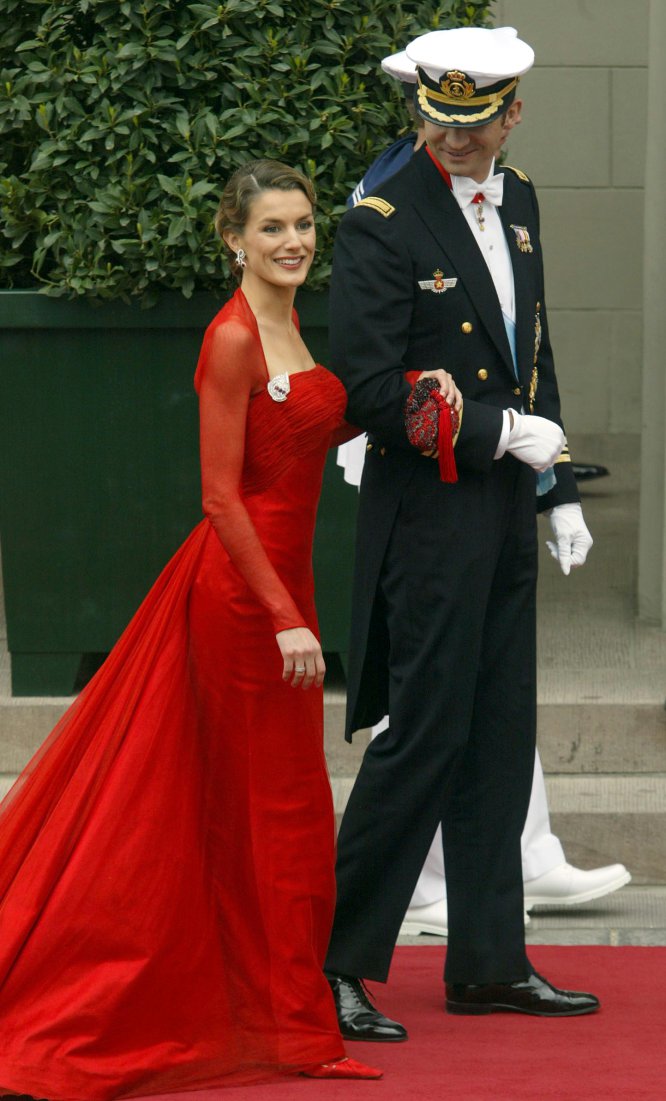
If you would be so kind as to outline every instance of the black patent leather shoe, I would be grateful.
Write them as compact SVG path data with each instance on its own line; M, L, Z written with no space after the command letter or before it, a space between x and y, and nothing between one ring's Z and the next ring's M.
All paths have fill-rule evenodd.
M534 973L525 980L506 984L484 984L480 985L446 984L446 1011L455 1014L486 1014L494 1012L517 1012L539 1016L571 1016L592 1013L600 1008L599 1000L591 993L561 990L553 986L538 974Z
M608 468L600 464L593 464L575 463L571 462L572 470L576 481L586 481L608 476L609 472Z
M340 1031L344 1039L381 1042L401 1042L407 1040L407 1032L401 1024L388 1018L376 1009L369 999L362 980L347 976L326 974L333 993Z

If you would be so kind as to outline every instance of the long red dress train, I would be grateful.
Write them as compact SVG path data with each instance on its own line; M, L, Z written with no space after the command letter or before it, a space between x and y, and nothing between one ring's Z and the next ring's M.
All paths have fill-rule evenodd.
M0 1090L65 1101L107 1101L111 1098L235 1084L343 1057L332 998L322 970L334 905L334 817L323 749L322 690L297 690L283 682L275 631L304 624L317 631L310 549L325 454L344 413L345 395L339 382L321 367L290 376L291 392L280 405L270 398L257 326L240 290L207 330L197 374L202 404L202 468L206 516L165 568L97 676L75 701L0 807Z

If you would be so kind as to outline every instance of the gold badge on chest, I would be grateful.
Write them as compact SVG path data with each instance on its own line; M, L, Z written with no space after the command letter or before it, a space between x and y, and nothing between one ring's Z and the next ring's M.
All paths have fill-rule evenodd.
M532 253L533 249L528 231L526 227L513 224L509 227L514 231L517 246L522 253Z
M421 290L426 290L438 294L444 293L447 290L456 286L457 282L457 277L453 277L445 278L442 270L438 268L433 273L433 278L429 280L419 280L418 284Z

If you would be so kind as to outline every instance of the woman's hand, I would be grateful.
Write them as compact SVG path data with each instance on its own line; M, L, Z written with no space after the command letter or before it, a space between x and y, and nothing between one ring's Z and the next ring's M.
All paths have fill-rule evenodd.
M452 376L446 371L440 369L432 371L425 371L420 374L419 380L426 378L435 378L439 383L441 392L445 399L450 405L454 405L458 413L462 408L463 399L461 393L455 384Z
M292 687L300 687L307 689L313 685L320 687L323 682L326 669L320 644L312 632L306 626L279 631L275 636L284 660L284 664L282 677L285 682L291 681Z

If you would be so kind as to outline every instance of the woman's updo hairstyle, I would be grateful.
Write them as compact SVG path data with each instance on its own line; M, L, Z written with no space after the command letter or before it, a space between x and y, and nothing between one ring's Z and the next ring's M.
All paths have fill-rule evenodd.
M234 252L224 240L223 233L230 230L240 234L247 222L253 201L263 192L275 189L285 191L300 189L305 195L314 209L316 202L316 195L311 181L300 171L272 159L257 159L239 167L230 178L223 191L215 219L215 228L224 243L231 267L236 279L240 281L242 271L236 261Z

